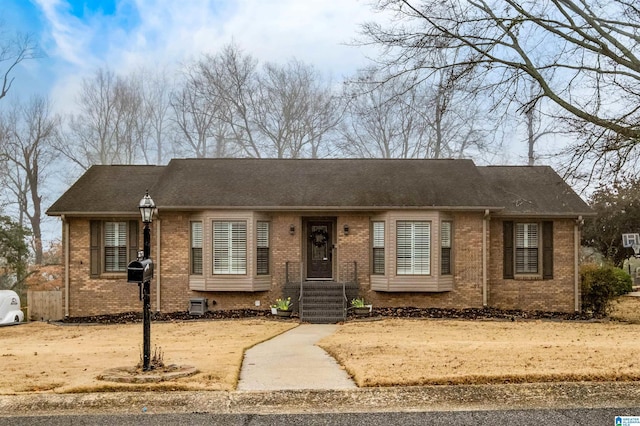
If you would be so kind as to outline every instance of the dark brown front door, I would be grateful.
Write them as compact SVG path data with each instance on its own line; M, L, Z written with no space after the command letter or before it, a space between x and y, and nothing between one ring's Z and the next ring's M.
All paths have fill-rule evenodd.
M313 279L332 279L332 249L333 245L332 241L333 221L309 221L307 224L308 235L307 236L307 259L308 264L307 277Z

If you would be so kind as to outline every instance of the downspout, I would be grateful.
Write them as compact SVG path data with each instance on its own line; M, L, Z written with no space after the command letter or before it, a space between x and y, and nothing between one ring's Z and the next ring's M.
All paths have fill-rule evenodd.
M69 257L70 253L70 244L69 246L70 233L69 235L70 226L64 214L61 217L63 224L64 257L65 259L64 269L65 283L64 281L65 291L65 304L64 308L65 312L65 318L69 318L69 301L70 297L69 293L70 289L70 282L69 277L70 261Z
M583 218L580 214L575 222L574 227L574 308L575 312L580 312L581 308L580 297L580 275L579 266L580 242L580 233L581 227L583 223Z
M160 313L161 299L161 255L160 257L161 249L161 220L157 218L156 241L157 245L156 252L156 256L157 260L154 266L156 273L156 311Z
M482 290L483 306L487 308L488 302L488 293L487 288L488 284L487 273L487 260L488 262L487 249L488 244L487 237L487 225L490 218L490 213L487 208L484 213L483 221L482 242Z

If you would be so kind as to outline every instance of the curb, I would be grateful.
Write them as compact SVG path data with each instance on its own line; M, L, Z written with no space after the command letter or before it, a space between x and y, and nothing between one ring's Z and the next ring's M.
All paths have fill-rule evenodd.
M110 393L0 395L0 417L11 415L40 415L122 413L204 413L237 414L368 412L411 411L444 411L555 408L572 408L637 407L640 400L640 382L582 382L578 383L549 383L527 384L441 386L372 388L325 391L312 390L290 391L231 391L122 392Z

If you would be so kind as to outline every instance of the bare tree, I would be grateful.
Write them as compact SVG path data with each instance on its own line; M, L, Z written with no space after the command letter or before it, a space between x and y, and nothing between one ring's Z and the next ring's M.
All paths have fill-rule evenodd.
M438 0L378 0L377 8L395 13L397 19L389 28L372 22L364 26L364 33L368 40L385 47L385 62L408 72L423 74L444 67L448 68L472 64L483 71L485 84L495 88L494 94L505 98L521 95L523 81L534 81L539 87L541 95L556 104L558 117L568 120L589 139L578 144L573 161L576 165L586 160L595 161L603 172L610 168L615 173L633 157L637 159L640 136L640 95L637 88L640 77L640 9L635 2L624 0L550 0L530 1L508 0L457 0L445 2ZM443 65L429 60L433 50L459 50L456 60Z
M415 110L416 86L407 90L401 89L390 83L381 85L372 80L369 75L363 75L359 81L345 85L346 116L341 128L342 139L338 144L341 151L344 155L365 158L413 158L418 156L419 147L426 129L424 121L420 119L420 112Z
M15 78L13 74L16 68L20 64L24 61L41 57L42 55L31 35L26 35L18 34L14 36L8 36L1 28L2 24L0 22L0 78L1 82L0 89L0 99L4 98L10 90Z
M189 155L193 155L197 158L214 157L225 157L230 156L237 151L229 124L221 119L217 115L223 106L219 98L215 96L215 91L208 87L205 80L199 72L197 64L186 68L183 74L182 86L178 88L171 98L171 107L174 114L174 121L176 128L176 145Z
M265 142L266 155L281 158L298 158L308 156L317 158L324 137L335 128L340 119L338 105L328 85L324 85L320 77L313 67L302 63L294 59L283 66L267 62L263 68L263 72L258 76L258 91L254 106L255 125Z
M257 90L257 61L249 55L243 54L239 48L233 44L226 46L218 55L205 55L196 65L197 72L202 82L201 93L211 105L216 105L216 119L227 125L233 141L241 151L242 156L259 158L263 156L264 147L256 133L254 114L254 100Z
M322 144L340 120L340 113L328 83L324 82L312 67L295 60L283 65L268 63L261 68L252 56L244 54L236 45L229 45L216 55L206 55L186 69L186 82L180 95L174 99L177 121L196 155L205 155L203 148L212 137L218 154L223 149L224 154L258 158L263 157L294 158L323 155Z
M473 99L473 93L468 91L468 78L462 73L453 74L450 70L443 69L435 72L420 82L402 75L390 75L380 71L371 70L360 73L360 78L346 85L347 114L341 129L343 138L339 145L342 152L349 156L393 158L447 158L477 155L487 148L487 134L491 131L485 124L483 112Z
M5 114L2 118L3 138L0 150L0 159L5 168L3 178L5 188L8 192L12 202L16 204L18 208L19 223L23 224L27 221L32 231L34 252L36 264L42 264L43 255L41 222L43 218L42 203L43 203L42 186L48 175L48 168L55 157L53 142L59 129L60 119L51 112L48 100L41 98L35 98L27 105L16 103L9 113Z
M145 146L144 145L145 152L155 151L156 155L155 164L159 165L165 163L170 142L170 136L172 133L170 116L171 112L171 99L174 91L174 87L167 74L166 70L162 69L157 71L146 69L140 69L137 74L137 79L141 87L141 91L143 100L143 115L146 119L147 135ZM152 163L149 158L147 162ZM153 144L153 149L149 146Z
M142 79L134 74L123 77L118 76L110 70L98 69L93 77L84 79L78 101L79 112L69 117L67 131L57 145L59 150L65 157L84 170L95 164L132 164L136 162L153 163L157 160L149 156L153 151L147 148L151 129L149 108L146 108L143 90Z

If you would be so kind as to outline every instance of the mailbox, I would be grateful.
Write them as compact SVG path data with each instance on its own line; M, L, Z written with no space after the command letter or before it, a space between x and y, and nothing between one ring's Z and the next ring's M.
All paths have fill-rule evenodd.
M145 259L143 260L136 260L129 263L127 270L127 282L134 283L141 283L149 281L153 278L154 265L151 259Z

